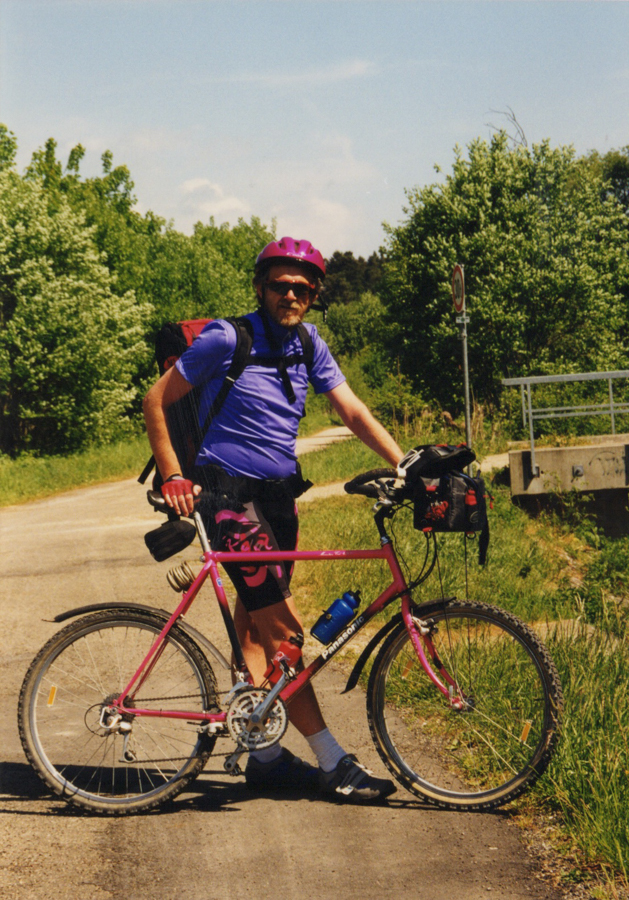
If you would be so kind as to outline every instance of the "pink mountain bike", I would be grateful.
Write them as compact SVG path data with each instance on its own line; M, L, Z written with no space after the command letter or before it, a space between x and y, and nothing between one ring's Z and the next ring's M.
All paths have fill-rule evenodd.
M399 600L400 608L369 641L355 664L345 690L352 690L373 655L367 687L367 717L377 752L400 784L424 800L447 809L486 810L506 804L535 782L548 766L557 740L563 697L556 668L538 636L515 616L485 604L445 597L416 605L411 595L434 567L438 547L434 535L427 534L420 573L412 581L405 578L386 524L409 500L394 471L378 469L356 477L345 490L375 498L374 517L381 546L366 550L256 551L238 553L238 560L256 567L283 560L381 559L387 561L393 581L302 672L296 672L288 656L277 655L274 678L261 686L251 685L218 568L220 563L234 561L235 553L212 552L198 511L192 516L203 551L203 567L198 575L179 566L168 575L184 593L174 613L133 603L92 605L60 614L55 621L76 618L48 641L28 668L19 697L19 730L27 758L48 787L63 799L95 812L117 814L146 811L176 796L200 773L220 741L232 741L224 761L224 770L238 775L241 754L272 745L282 737L288 724L286 703L382 611ZM183 618L208 578L212 583L232 647L234 665ZM233 670L233 688L219 694L212 664ZM159 509L164 502L160 495L149 492L149 501Z

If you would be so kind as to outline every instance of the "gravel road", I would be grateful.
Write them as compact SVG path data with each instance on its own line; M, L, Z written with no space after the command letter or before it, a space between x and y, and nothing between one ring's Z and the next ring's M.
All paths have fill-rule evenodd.
M171 562L155 564L144 547L143 534L160 521L145 502L143 489L133 480L77 491L28 505L0 510L0 560L2 568L3 641L0 656L0 740L4 748L0 779L0 898L14 900L99 900L106 897L115 900L239 900L244 895L278 895L287 900L306 898L355 900L382 897L478 900L492 894L508 900L559 900L552 887L538 878L538 861L528 856L508 813L474 815L431 810L400 788L387 805L371 808L344 806L318 799L249 796L242 779L223 775L220 758L212 759L198 780L163 813L114 820L78 813L48 795L24 759L15 723L19 686L31 658L57 627L49 620L62 610L99 600L135 600L172 609L177 598L164 579ZM347 748L379 774L386 774L370 743L361 690L342 696L343 679L329 668L317 680L321 702L330 725ZM188 618L227 653L217 614L208 595L201 597ZM297 753L310 756L301 736L289 730L286 743ZM195 558L190 548L176 561Z

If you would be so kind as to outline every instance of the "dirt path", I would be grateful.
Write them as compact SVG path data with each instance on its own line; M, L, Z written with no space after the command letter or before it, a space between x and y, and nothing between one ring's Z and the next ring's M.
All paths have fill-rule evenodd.
M32 656L57 627L49 621L59 611L98 600L132 599L172 609L177 598L165 582L165 572L178 559L157 565L144 548L143 533L160 522L144 501L144 491L133 480L74 492L24 506L0 510L0 562L2 574L3 639L0 654L0 739L3 748L0 787L0 896L4 900L96 900L102 898L117 900L238 900L245 894L279 895L290 900L308 898L359 900L382 897L479 900L491 893L507 900L559 897L536 877L536 862L528 857L508 814L468 815L430 810L400 788L388 805L374 808L342 806L326 801L249 796L242 780L223 775L220 758L211 761L203 775L167 811L149 816L111 820L79 814L47 795L23 758L16 726L16 704L21 681ZM385 774L369 738L361 691L340 697L343 681L336 672L325 669L316 683L329 724L345 745L378 773ZM226 651L214 605L201 598L188 618ZM289 731L288 747L308 758L304 740ZM195 559L191 548L179 558Z

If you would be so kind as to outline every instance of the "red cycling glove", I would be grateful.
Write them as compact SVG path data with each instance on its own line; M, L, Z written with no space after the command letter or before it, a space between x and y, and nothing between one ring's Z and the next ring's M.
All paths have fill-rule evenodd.
M177 509L179 498L183 497L187 494L193 494L193 482L180 476L175 478L167 480L161 487L161 492L165 499L170 499Z

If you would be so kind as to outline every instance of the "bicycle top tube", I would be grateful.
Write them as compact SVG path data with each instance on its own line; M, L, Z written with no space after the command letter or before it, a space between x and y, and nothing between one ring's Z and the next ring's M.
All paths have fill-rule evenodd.
M296 550L290 551L274 550L256 551L210 551L206 554L207 558L221 564L228 563L260 563L284 561L319 561L347 559L382 559L389 560L390 556L390 550L385 549L388 545L379 549L338 550Z

